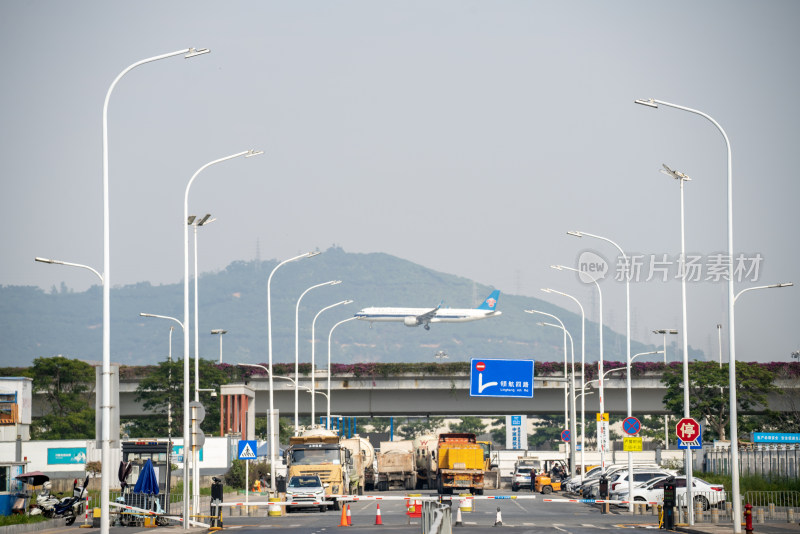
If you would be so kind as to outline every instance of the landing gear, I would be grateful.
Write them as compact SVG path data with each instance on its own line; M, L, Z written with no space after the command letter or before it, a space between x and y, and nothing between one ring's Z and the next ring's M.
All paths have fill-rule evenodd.
M424 326L425 331L426 330L430 330L430 328L429 324L426 323Z

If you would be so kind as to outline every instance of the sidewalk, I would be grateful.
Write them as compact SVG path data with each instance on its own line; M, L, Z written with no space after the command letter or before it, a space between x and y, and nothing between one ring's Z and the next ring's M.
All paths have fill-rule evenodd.
M706 523L696 523L692 526L684 525L676 526L676 531L694 534L727 534L733 532L733 525L730 523L710 524ZM796 523L780 522L768 522L760 524L753 523L753 534L777 534L800 533L800 524ZM742 533L746 532L743 524L742 529Z

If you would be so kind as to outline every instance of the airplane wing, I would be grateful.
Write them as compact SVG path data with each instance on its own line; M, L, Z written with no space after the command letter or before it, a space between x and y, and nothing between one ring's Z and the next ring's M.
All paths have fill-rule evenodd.
M439 310L441 305L440 305L435 308L420 315L416 317L418 324L423 324L427 325L430 321L435 315L438 310Z

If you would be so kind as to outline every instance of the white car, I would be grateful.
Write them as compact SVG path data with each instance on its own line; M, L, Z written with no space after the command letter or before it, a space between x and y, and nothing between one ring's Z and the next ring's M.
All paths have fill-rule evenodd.
M702 504L703 510L707 510L712 506L723 506L726 498L726 493L723 486L718 484L711 484L697 477L693 477L693 487L692 492L693 500ZM636 501L663 503L663 488L667 478L663 478L633 489L633 500ZM676 502L685 506L686 494L686 476L674 477L676 489ZM620 500L627 500L627 493L619 493Z
M511 489L515 492L524 487L531 488L531 467L527 466L521 466L516 468L512 475L512 480Z
M309 503L319 503L325 501L325 491L319 476L315 475L304 475L300 476L294 476L290 479L286 489L286 499L287 503L296 503L294 506L286 504L286 512L290 513L296 509L309 508L313 506ZM328 506L323 504L318 504L320 512L324 512Z
M628 494L629 484L628 470L617 472L609 484L609 499L614 500L619 500L618 495L623 492ZM663 478L676 473L661 469L650 469L634 469L633 474L633 486L635 487L656 478Z

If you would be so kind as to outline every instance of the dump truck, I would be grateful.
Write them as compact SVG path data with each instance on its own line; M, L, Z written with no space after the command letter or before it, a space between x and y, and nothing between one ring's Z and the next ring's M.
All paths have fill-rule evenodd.
M377 459L377 489L382 492L391 489L404 489L408 490L415 489L417 485L417 476L413 441L407 440L381 442Z
M339 436L334 432L322 429L311 429L298 436L290 437L290 446L285 452L288 471L286 480L291 480L292 476L313 475L318 475L324 485L326 498L334 503L331 507L337 510L341 507L337 495L350 494L350 481L349 466L352 462L350 450L341 444Z
M369 485L374 485L374 470L373 465L375 457L375 451L373 445L366 439L356 434L350 438L341 438L340 444L349 450L351 459L349 467L350 484L349 493L354 494L362 495L365 489L371 489Z
M472 493L482 496L484 487L484 449L477 443L475 434L469 433L443 433L438 436L437 459L437 470L436 477L437 489L440 494L451 494L456 489L462 491L468 490Z
M417 437L413 440L413 444L417 476L417 489L433 489L436 485L436 475L437 469L436 452L438 445L438 437L435 435L425 435Z

